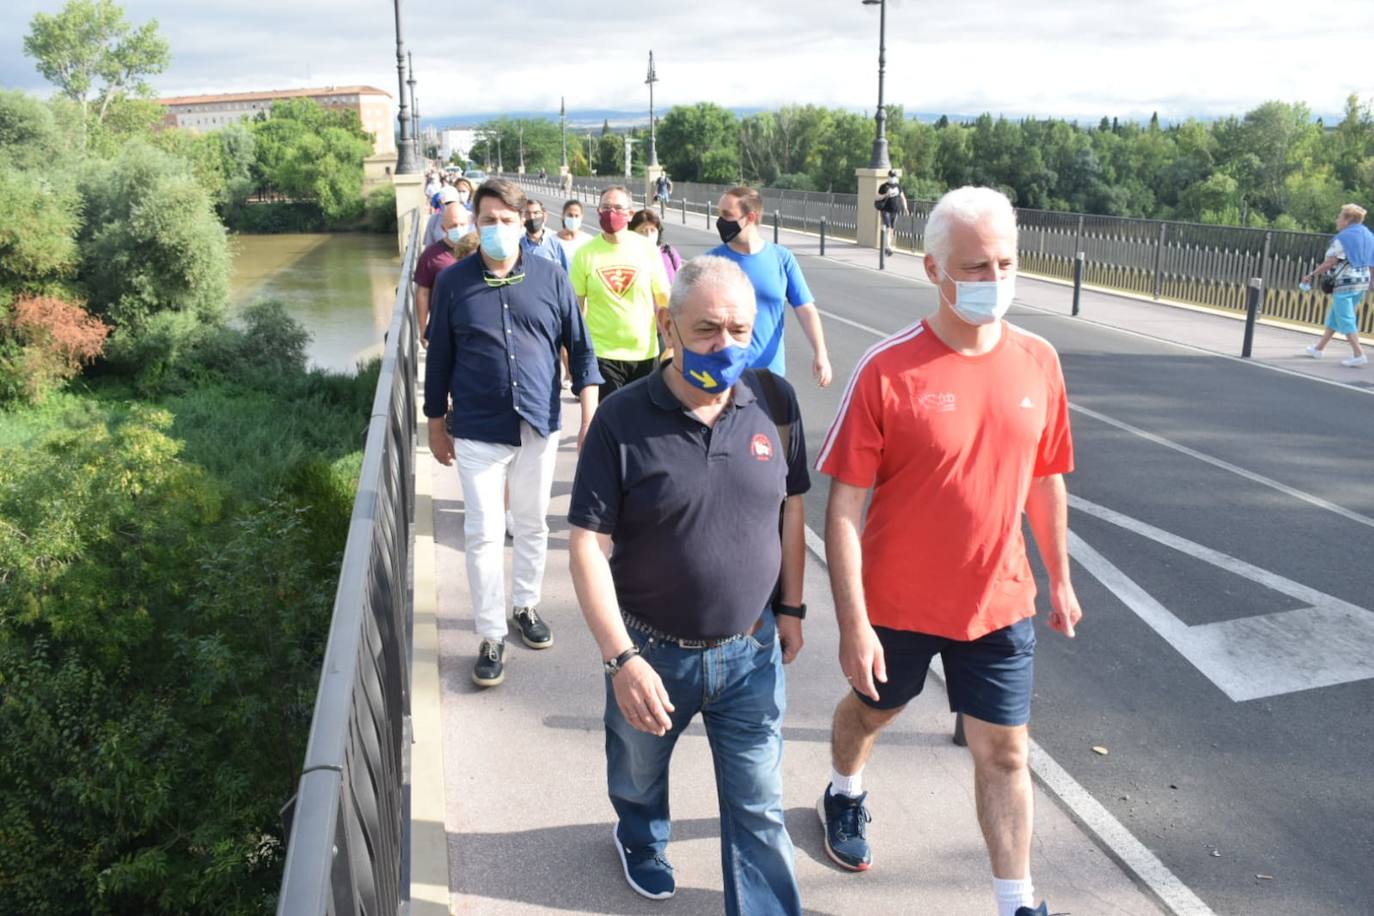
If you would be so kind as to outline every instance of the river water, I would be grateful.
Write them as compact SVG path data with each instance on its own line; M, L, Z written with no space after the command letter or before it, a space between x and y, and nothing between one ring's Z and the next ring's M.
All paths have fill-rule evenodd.
M359 363L381 355L384 335L391 319L400 262L393 234L338 233L314 234L240 235L233 238L234 256L231 278L231 312L260 299L279 298L312 336L308 351L312 365L336 371L353 372Z

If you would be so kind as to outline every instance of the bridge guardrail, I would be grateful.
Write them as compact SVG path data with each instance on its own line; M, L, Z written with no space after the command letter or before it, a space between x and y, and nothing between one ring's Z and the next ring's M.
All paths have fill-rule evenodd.
M1298 291L1297 280L1323 259L1329 235L1017 208L1020 263L1026 271L1071 282L1076 251L1085 252L1084 283L1158 299L1163 298L1245 314L1250 278L1263 279L1261 315L1311 326L1322 325L1328 299L1317 291ZM761 188L769 227L774 210L779 211L781 228L817 233L820 216L826 217L828 238L855 240L858 207L872 205L854 195ZM688 201L687 212L704 216L699 226L711 228L710 212L728 185L675 182L671 210ZM923 251L925 222L935 201L912 201L910 215L898 221L894 242L897 249L915 253ZM612 184L626 184L640 201L641 179L574 177L574 191L584 202ZM1359 314L1360 332L1374 335L1374 306ZM555 181L536 182L555 201L563 193Z
M297 793L282 812L289 837L277 912L281 916L320 916L345 913L396 914L408 892L402 885L402 852L405 833L402 762L410 712L409 587L411 524L414 519L414 440L416 424L415 382L418 353L410 273L418 252L421 214L414 210L369 422L360 477L343 558L305 759Z

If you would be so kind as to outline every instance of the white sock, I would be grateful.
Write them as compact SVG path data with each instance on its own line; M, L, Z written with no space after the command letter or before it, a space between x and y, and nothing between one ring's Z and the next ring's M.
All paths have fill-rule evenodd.
M830 792L837 795L842 794L855 799L863 793L862 784L862 768L857 772L849 776L842 775L832 767Z
M1025 879L1001 879L994 877L993 881L998 910L998 916L1015 916L1016 910L1020 907L1034 907L1033 887L1031 879L1028 875Z

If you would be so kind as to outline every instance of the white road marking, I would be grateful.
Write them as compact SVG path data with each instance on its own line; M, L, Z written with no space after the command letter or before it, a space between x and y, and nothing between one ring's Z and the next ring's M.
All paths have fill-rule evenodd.
M1071 402L1070 409L1153 443L1175 451L1269 488L1369 527L1374 527L1374 519L1236 465L1206 454L1163 437Z
M1215 916L1214 912L1153 853L1145 846L1031 737L1029 744L1031 770L1048 792L1055 796L1105 849L1174 916ZM821 565L826 566L824 541L808 524L805 529L806 544ZM937 656L932 665L932 672L944 683L944 671Z
M1251 481L1275 490L1368 527L1374 528L1374 519L1330 502L1322 498L1289 486L1273 479L1196 450L1070 401L1070 409L1126 432L1193 458ZM823 310L818 310L821 314L831 319L882 338L889 335L877 329Z
M1374 677L1374 613L1330 595L1078 497L1070 495L1070 507L1299 601L1307 607L1194 626L1185 624L1131 578L1071 530L1069 544L1070 555L1235 703Z

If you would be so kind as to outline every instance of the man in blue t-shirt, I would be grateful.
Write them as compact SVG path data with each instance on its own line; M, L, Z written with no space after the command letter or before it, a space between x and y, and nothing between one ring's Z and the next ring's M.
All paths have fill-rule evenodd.
M830 385L832 372L818 310L795 257L788 249L765 240L758 228L765 209L759 191L741 185L725 192L718 204L717 229L724 244L710 250L707 254L725 257L739 264L754 287L757 303L757 310L749 356L749 368L766 368L778 376L785 375L784 330L784 304L791 305L813 350L812 376L821 388Z

